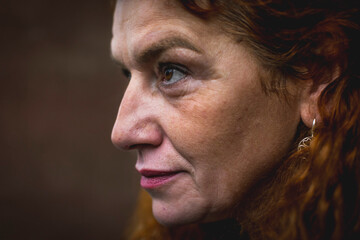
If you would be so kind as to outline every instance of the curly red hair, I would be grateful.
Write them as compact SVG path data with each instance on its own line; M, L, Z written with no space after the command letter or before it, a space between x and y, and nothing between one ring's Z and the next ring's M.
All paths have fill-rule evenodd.
M286 96L286 82L312 80L314 88L322 84L326 85L319 98L318 105L321 123L316 125L316 133L309 147L300 150L294 149L270 177L265 185L248 200L249 211L238 210L236 218L252 239L360 239L360 106L360 29L359 25L360 13L359 1L355 0L338 1L308 0L295 0L291 1L279 0L210 0L206 1L186 0L178 0L189 11L201 18L215 18L227 33L247 45L267 73L262 82L264 90L270 94L276 93ZM184 239L204 236L203 229L196 225L186 226L176 229L167 229L156 223L151 214L151 200L145 193L141 193L137 216L130 233L130 239ZM299 126L299 137L308 134L304 127Z

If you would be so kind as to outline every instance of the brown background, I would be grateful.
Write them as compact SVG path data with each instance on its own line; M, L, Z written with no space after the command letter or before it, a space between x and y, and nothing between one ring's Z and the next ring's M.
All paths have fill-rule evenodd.
M29 239L71 240L92 239L120 239L123 227L133 208L139 183L134 168L135 161L133 154L123 153L115 149L110 140L112 126L126 83L121 77L120 71L110 59L109 46L111 35L112 12L109 1L98 0L76 1L59 1L39 0L23 1L3 0L0 5L0 109L1 113L0 118L0 236L0 240Z

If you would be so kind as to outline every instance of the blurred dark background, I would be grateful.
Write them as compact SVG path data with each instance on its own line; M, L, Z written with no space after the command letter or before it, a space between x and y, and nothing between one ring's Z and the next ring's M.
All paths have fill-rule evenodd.
M110 58L110 48L112 13L111 2L106 0L68 1L53 1L39 0L25 1L3 0L0 5L0 112L0 157L0 240L31 239L69 240L76 239L120 239L123 229L133 210L139 183L134 169L135 155L121 152L114 148L110 140L111 130L126 83L122 78L120 72Z

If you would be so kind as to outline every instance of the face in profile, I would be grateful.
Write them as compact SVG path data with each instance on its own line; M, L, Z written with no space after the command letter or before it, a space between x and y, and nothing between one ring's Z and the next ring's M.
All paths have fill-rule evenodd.
M120 148L127 150L133 149L139 152L135 166L141 175L141 186L152 196L154 217L161 223L168 226L198 222L214 221L228 217L230 211L253 191L254 186L276 166L289 149L300 120L298 96L294 92L292 100L285 101L275 94L265 94L261 87L260 77L261 67L245 45L234 41L228 34L222 32L215 20L203 20L187 12L177 1L143 0L119 0L116 6L111 47L113 56L123 67L129 79L129 84L122 100L112 134L112 142Z

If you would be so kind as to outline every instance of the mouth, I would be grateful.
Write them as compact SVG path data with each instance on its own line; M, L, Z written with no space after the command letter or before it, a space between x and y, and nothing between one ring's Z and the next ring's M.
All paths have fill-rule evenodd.
M149 189L153 189L162 185L170 181L176 177L178 175L184 171L165 171L149 170L145 170L145 169L139 171L141 175L142 175L140 184L142 188Z

